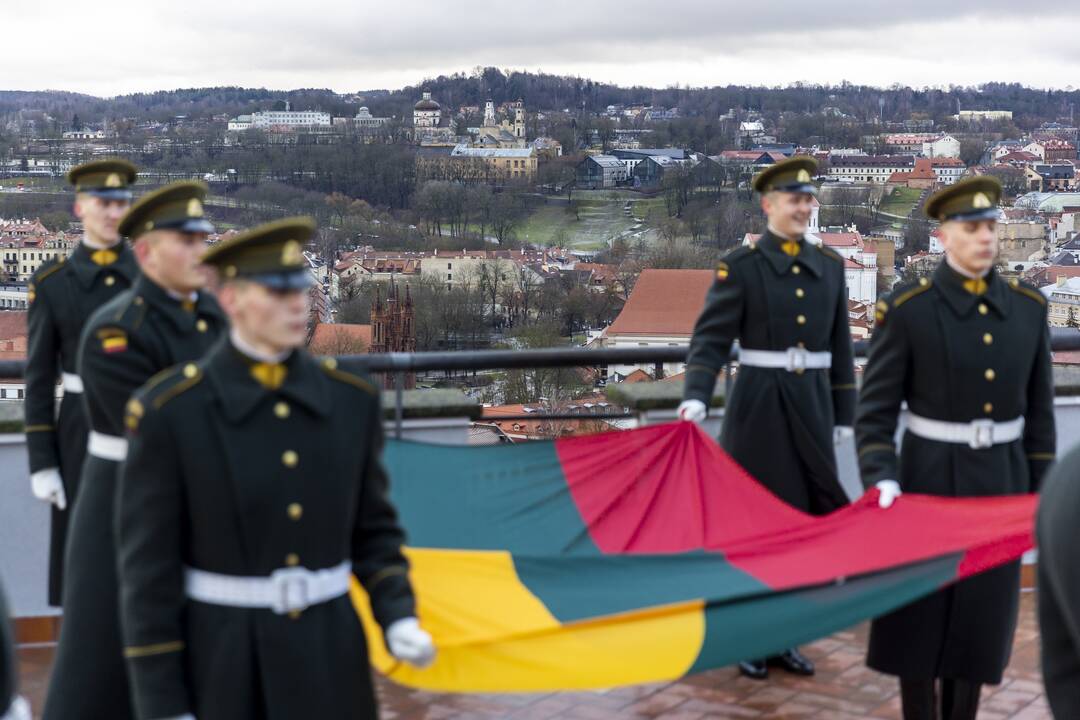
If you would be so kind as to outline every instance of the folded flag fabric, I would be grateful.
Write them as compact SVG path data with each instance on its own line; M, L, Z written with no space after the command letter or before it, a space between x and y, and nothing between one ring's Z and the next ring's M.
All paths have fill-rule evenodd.
M389 442L384 459L391 476L391 494L409 538L408 555L422 623L434 636L440 656L424 671L394 661L386 651L360 586L354 582L353 601L367 629L373 666L401 684L437 691L498 692L592 689L666 680L781 651L899 607L957 580L1016 559L1032 547L1036 496L959 499L904 495L887 511L877 507L875 490L852 505L822 518L807 515L774 498L693 423L673 423L634 430L515 445L476 447Z

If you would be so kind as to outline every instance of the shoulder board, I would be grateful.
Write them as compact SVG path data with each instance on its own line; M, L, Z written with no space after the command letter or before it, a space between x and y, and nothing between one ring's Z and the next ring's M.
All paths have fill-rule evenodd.
M360 376L338 369L337 362L334 358L330 357L319 360L319 365L328 376L336 380L355 387L378 397L379 392L372 383Z
M116 310L113 314L113 321L128 327L133 331L138 330L142 324L147 312L147 305L142 297L134 294L130 289L118 295L116 300L112 301L117 303Z
M51 259L42 264L34 274L32 278L32 282L39 285L47 278L53 275L59 270L65 267L66 257L62 257Z
M1047 305L1047 301L1044 295L1033 286L1024 283L1014 278L1008 281L1010 289L1035 301L1043 306Z
M920 278L918 282L906 285L893 292L889 300L889 304L891 308L897 308L909 300L929 290L933 284L929 278Z
M166 404L175 398L199 384L205 376L201 367L193 361L172 367L153 376L141 389L135 398L143 403L151 406L155 409L160 409Z
M843 263L844 259L839 253L823 244L815 245L821 253L833 260Z
M757 252L756 246L752 245L741 245L726 253L721 260L729 264L736 262Z

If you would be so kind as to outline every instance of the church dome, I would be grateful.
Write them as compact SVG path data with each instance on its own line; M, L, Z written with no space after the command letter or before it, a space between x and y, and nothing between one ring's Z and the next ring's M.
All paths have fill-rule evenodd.
M414 106L414 110L421 111L433 111L442 109L440 105L429 97L419 100Z

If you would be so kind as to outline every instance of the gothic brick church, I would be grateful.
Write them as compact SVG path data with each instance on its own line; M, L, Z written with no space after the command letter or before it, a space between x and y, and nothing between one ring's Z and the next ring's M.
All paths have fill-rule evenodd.
M414 317L414 308L408 285L406 283L403 299L395 280L391 278L387 291L387 297L383 301L380 288L376 284L376 294L370 313L372 327L369 353L414 352L416 348ZM406 377L406 389L415 388L415 376L410 372ZM393 374L385 374L384 383L387 388L393 388Z

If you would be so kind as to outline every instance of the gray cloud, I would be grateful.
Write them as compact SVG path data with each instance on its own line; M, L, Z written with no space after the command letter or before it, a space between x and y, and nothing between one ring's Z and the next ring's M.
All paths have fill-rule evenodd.
M1031 11L1014 1L987 0L944 3L939 0L785 2L554 0L507 10L508 3L483 0L454 3L413 0L409 3L271 0L252 6L206 0L177 3L111 0L108 13L85 13L85 2L61 1L5 9L5 35L44 43L45 52L8 54L0 88L34 89L55 88L105 94L185 86L234 84L275 87L328 86L341 91L415 83L425 76L484 65L577 74L625 84L785 84L795 81L930 84L965 84L1004 79L1039 86L1065 85L1078 74L1076 54L1053 57L1037 43L1010 43L1018 26L1031 27ZM1080 7L1065 6L1040 14L1037 22L1065 38L1080 28Z

